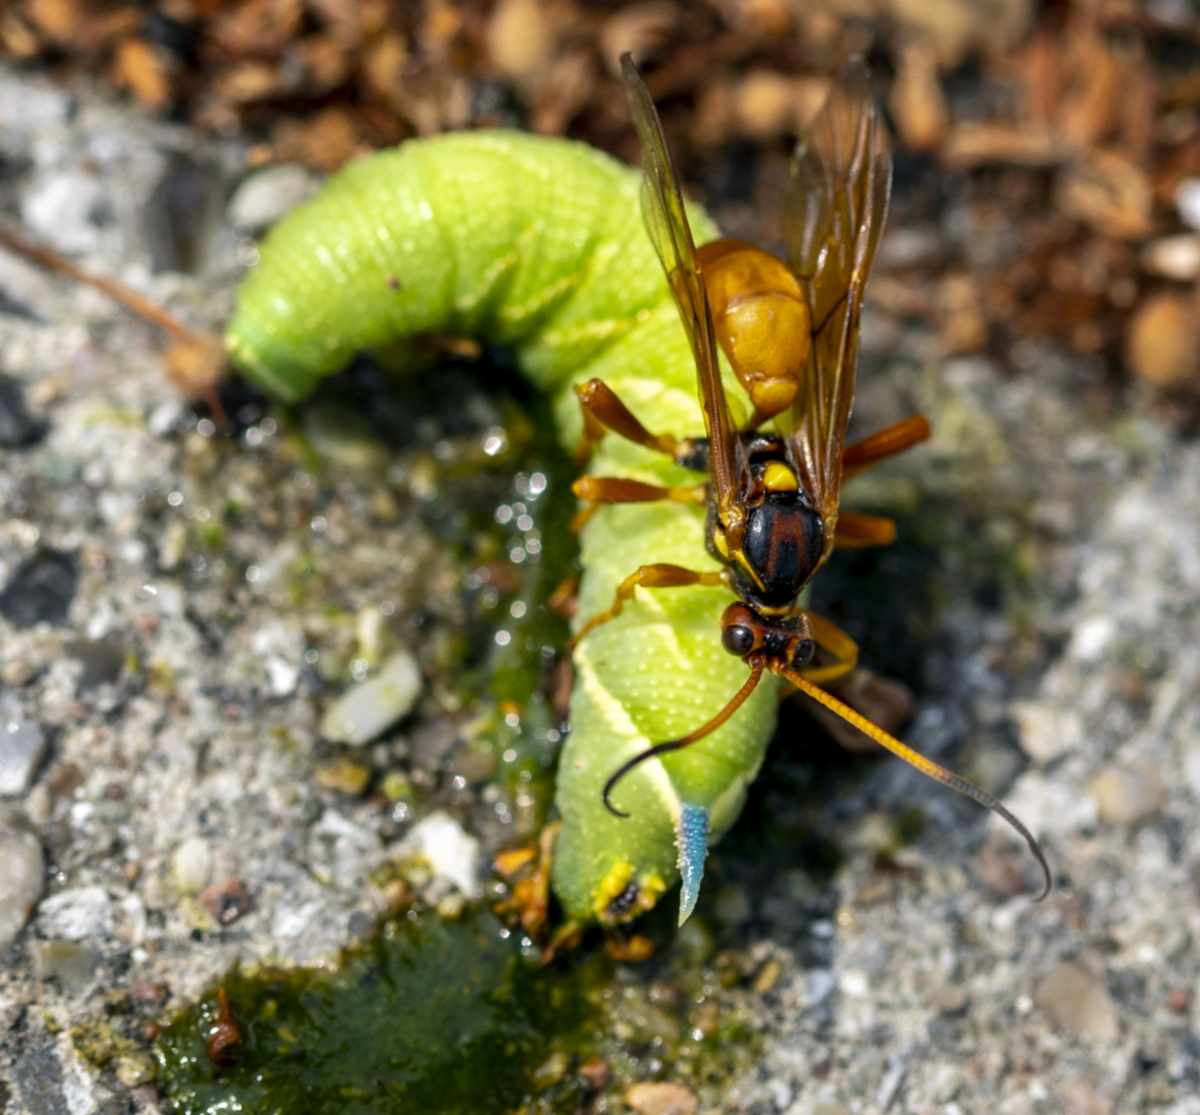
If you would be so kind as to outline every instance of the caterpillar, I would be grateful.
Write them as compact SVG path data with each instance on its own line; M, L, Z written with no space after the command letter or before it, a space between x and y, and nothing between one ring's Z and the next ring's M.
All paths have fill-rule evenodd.
M650 428L686 435L704 431L691 350L640 213L638 172L583 144L514 132L484 131L423 139L355 161L278 224L261 244L259 260L242 285L225 340L234 366L275 397L295 403L361 350L404 362L403 341L429 333L465 335L513 349L523 374L551 396L563 446L574 452L584 432L574 385L598 377L618 393ZM775 726L777 686L765 683L730 722L688 751L637 770L620 787L627 818L614 817L602 804L602 791L614 768L655 742L680 736L711 716L714 699L739 688L745 668L722 648L719 619L729 592L703 586L640 595L615 619L575 647L569 736L560 759L555 800L563 822L553 855L553 887L570 920L615 925L648 910L679 876L679 840L718 840L736 818ZM703 508L681 504L603 505L581 530L579 615L606 609L622 579L640 563L714 564L705 549ZM694 483L695 474L621 438L607 437L597 447L589 468L657 485ZM698 236L713 238L716 226L697 206L688 213Z

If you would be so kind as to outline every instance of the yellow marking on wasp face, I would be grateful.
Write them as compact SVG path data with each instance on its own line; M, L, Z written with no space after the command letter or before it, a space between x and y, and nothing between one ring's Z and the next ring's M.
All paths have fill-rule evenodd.
M798 481L795 473L788 465L782 462L774 461L767 464L763 476L764 485L769 492L792 492L798 490Z

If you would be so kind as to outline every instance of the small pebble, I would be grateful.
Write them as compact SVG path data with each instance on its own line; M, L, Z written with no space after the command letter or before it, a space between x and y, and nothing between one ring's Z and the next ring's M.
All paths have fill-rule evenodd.
M7 449L25 448L39 441L45 432L47 426L43 421L31 417L25 407L24 395L20 382L0 373L0 448Z
M742 78L735 91L735 112L740 129L755 139L769 139L795 126L798 103L796 82L782 73L765 69L755 69Z
M253 909L253 899L242 880L234 878L208 887L199 894L200 901L210 915L219 925L226 926L234 923Z
M487 27L486 43L493 66L504 76L518 81L544 72L553 56L556 38L548 19L547 6L539 0L502 0L496 7Z
M698 1105L697 1097L687 1088L679 1084L667 1082L646 1082L633 1085L625 1092L625 1101L639 1115L695 1115Z
M1180 216L1186 225L1200 232L1200 178L1189 178L1180 181L1176 188L1174 200Z
M753 983L753 990L759 994L764 994L772 990L778 982L782 969L780 962L774 958L766 962L757 974Z
M9 946L23 927L43 893L45 880L45 866L42 848L36 835L15 825L3 824L0 828L0 953Z
M112 928L112 902L104 887L97 885L71 888L43 900L38 911L38 928L44 935L71 941L100 938L109 934Z
M113 1064L113 1070L118 1080L125 1086L131 1088L146 1083L154 1078L154 1065L150 1057L144 1054L132 1053L117 1057Z
M1126 340L1126 360L1136 375L1153 386L1165 390L1174 390L1200 385L1200 321L1194 296L1167 290L1152 294L1140 304L1130 320Z
M65 646L66 653L81 664L82 670L77 681L78 691L85 691L106 683L115 682L120 676L126 661L126 648L120 639L111 636L101 639L75 639Z
M569 1059L563 1051L555 1051L548 1056L545 1061L534 1070L531 1083L536 1091L543 1091L557 1084L565 1075L569 1067Z
M101 956L99 950L71 941L59 940L32 941L31 958L39 981L54 981L62 992L69 997L82 997L95 987L100 976Z
M24 629L42 622L59 625L66 619L76 591L78 578L75 557L70 554L43 547L20 564L0 594L0 614L16 627Z
M372 740L411 711L420 693L422 681L418 664L409 651L403 649L387 659L376 676L352 688L328 708L321 722L321 734L330 741L360 746Z
M229 203L228 216L230 224L240 231L251 234L261 233L294 207L314 193L318 184L316 178L303 167L295 164L279 164L255 172L245 179L236 189Z
M1078 963L1066 962L1058 965L1040 983L1035 994L1036 1003L1056 1028L1104 1042L1115 1041L1119 1033L1117 1008L1102 979Z
M1077 749L1083 737L1083 726L1078 711L1049 700L1028 700L1015 703L1012 710L1017 725L1021 747L1038 766L1045 766L1060 756Z
M947 984L936 991L931 997L930 1004L935 1010L944 1015L955 1016L965 1013L970 1001L967 988L960 984Z
M1200 275L1200 234L1178 234L1157 239L1148 244L1142 251L1142 264L1150 271L1169 279L1180 282L1188 282Z
M498 763L497 755L491 747L483 748L478 746L462 750L449 761L444 768L450 776L463 778L467 783L476 784L486 782L494 776Z
M457 725L448 717L441 717L431 720L423 720L410 735L409 742L413 763L417 766L432 770L440 768L444 759L461 737Z
M213 854L209 842L202 837L194 836L186 839L179 844L172 856L171 863L172 880L182 894L193 894L199 892L210 883L213 867Z
M462 894L455 892L444 897L436 903L435 910L438 916L445 921L452 921L461 918L466 909L466 900Z
M479 841L465 831L455 818L443 811L437 811L424 818L407 834L401 846L403 852L418 855L428 862L434 875L450 880L465 896L476 898L483 894L479 880L480 866L480 852Z
M1167 795L1165 785L1153 770L1141 768L1110 765L1102 770L1088 783L1088 792L1097 805L1100 821L1109 824L1135 824L1154 816L1165 804Z
M836 986L836 979L833 973L827 969L813 969L805 973L804 980L804 1001L806 1006L812 1007L824 1001L832 993Z
M347 758L339 757L318 766L314 775L318 785L355 798L362 794L370 780L371 774L370 768Z
M45 735L38 723L23 716L14 701L0 702L0 796L13 797L22 795L28 790L45 755L47 744Z
M104 211L107 201L105 184L95 173L78 168L40 175L23 195L20 208L22 224L37 238L66 254L95 252L100 244L100 230L92 219L94 213Z
M1200 739L1193 738L1186 744L1182 759L1183 774L1188 787L1196 797L1200 799Z
M264 661L264 670L266 674L269 689L273 697L285 697L294 692L298 683L300 675L300 670L299 666L280 657L270 657Z
M607 1062L599 1057L593 1057L581 1064L578 1070L579 1074L590 1088L595 1091L599 1091L606 1086L611 1074Z
M302 417L303 431L310 446L326 461L350 471L365 472L385 469L390 459L389 450L377 436L369 422L360 414L353 412L342 406L326 403L307 406Z
M1085 619L1076 624L1067 651L1070 657L1082 662L1097 661L1102 658L1118 633L1117 624L1110 615L1099 615Z
M1014 784L1005 798L1005 805L1019 816L1032 831L1043 836L1071 834L1092 827L1097 821L1098 812L1096 803L1089 795L1081 793L1076 785L1068 781L1048 777L1040 770L1027 770ZM1012 837L1012 830L1002 818L993 814L987 822L993 832Z

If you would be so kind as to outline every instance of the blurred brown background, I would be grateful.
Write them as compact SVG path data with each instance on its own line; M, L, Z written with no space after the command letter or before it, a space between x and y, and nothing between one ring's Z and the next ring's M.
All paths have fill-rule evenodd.
M0 17L0 46L9 57L73 82L85 74L122 89L151 112L188 120L206 130L249 132L260 140L251 157L260 162L292 160L329 171L362 150L448 129L505 125L582 138L632 160L637 153L616 71L620 52L632 50L643 66L685 179L733 235L770 236L759 223L783 183L790 144L845 56L863 53L871 62L897 138L897 207L872 298L885 310L930 321L946 353L987 351L1004 367L1006 351L1023 336L1049 336L1101 363L1093 388L1097 408L1124 397L1130 375L1148 386L1148 401L1168 422L1194 423L1200 391L1200 14L1192 0L1087 0L1040 4L1033 0L722 0L614 4L569 0L240 0L173 0L151 5L110 0L15 0Z

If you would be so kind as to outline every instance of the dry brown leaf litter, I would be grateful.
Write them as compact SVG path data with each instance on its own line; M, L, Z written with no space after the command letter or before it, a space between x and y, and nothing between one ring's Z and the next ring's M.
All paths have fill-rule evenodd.
M50 69L67 81L87 75L112 84L153 112L178 116L209 130L256 135L255 162L298 161L329 171L361 151L455 128L506 124L580 136L630 159L636 156L615 64L623 50L639 55L684 172L734 230L749 234L784 180L788 143L824 95L838 59L855 52L870 56L901 150L900 197L912 176L939 176L944 195L915 216L936 223L949 203L965 203L969 223L996 245L990 251L952 241L879 278L875 289L885 310L928 318L947 352L987 352L1000 359L1020 337L1048 335L1078 352L1094 353L1190 409L1200 395L1195 308L1200 302L1200 230L1186 224L1177 198L1200 174L1200 25L1169 21L1176 7L1121 0L1079 0L1040 9L1029 0L836 0L800 5L784 0L651 0L623 5L564 0L360 0L169 0L153 5L107 0L14 0L0 14L0 51L29 67Z

